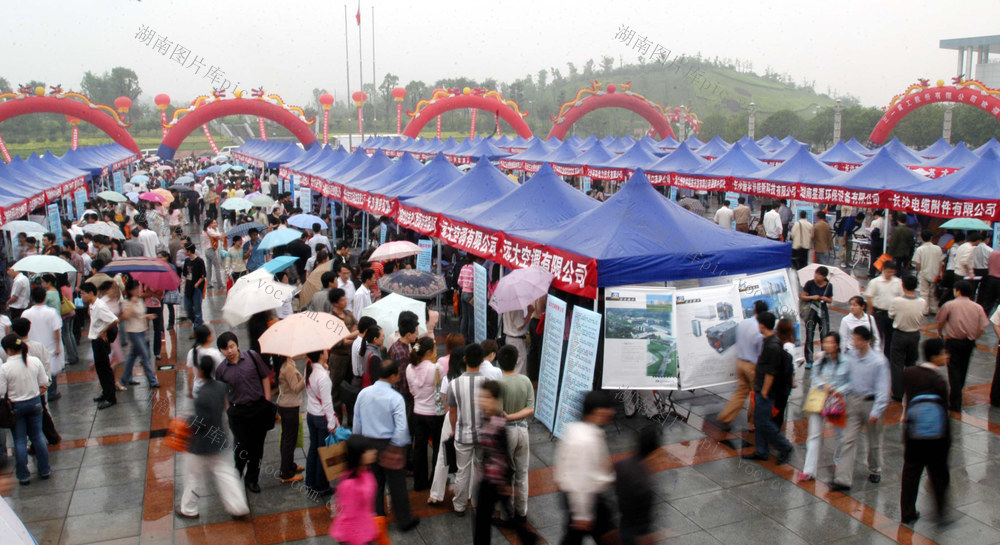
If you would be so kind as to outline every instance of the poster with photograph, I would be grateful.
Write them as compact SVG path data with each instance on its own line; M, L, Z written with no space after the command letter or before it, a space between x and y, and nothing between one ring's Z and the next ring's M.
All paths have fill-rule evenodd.
M790 319L794 325L796 336L796 345L798 350L802 350L802 336L799 316L798 285L792 281L787 268L746 276L734 282L739 292L741 312L740 319L754 317L753 307L756 301L761 300L767 303L769 311L776 315L777 319Z
M676 338L674 331L674 306L675 288L639 286L623 286L605 289L605 336L602 387L606 389L678 389L678 354Z
M675 298L676 335L679 355L679 387L683 389L705 388L735 381L736 364L736 328L739 321L740 300L735 284L677 290Z
M565 301L548 294L547 300L543 336L543 342L540 361L534 418L551 430L555 431L555 418L559 389L563 344L563 338L567 305Z

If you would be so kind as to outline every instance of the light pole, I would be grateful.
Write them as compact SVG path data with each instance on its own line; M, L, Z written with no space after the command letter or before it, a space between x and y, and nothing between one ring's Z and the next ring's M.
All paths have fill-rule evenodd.
M680 133L680 141L682 142L687 139L686 128L686 118L685 114L686 110L684 105L682 103L680 106L680 112L681 116L679 120L678 126Z
M952 129L953 111L954 107L954 103L946 103L945 108L943 126L943 135L944 140L950 143Z
M754 102L750 102L749 105L748 133L748 137L753 141L755 137L755 120L756 108Z
M841 100L838 98L836 101L835 110L833 134L833 143L835 144L841 140L842 126L842 107Z

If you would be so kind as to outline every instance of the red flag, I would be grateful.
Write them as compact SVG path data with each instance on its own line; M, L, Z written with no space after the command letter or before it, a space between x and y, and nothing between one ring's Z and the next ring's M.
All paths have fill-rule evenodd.
M359 27L361 25L361 23L360 0L358 4L358 9L356 15L356 20Z

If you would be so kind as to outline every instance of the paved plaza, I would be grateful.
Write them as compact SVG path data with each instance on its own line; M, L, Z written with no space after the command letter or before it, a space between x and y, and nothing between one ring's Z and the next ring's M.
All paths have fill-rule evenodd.
M723 432L707 421L725 405L731 386L674 394L677 411L689 419L665 418L662 449L655 457L656 542L684 545L721 543L826 544L934 543L963 545L1000 544L1000 410L989 408L988 395L997 341L991 330L981 339L970 370L963 413L952 415L954 439L950 460L952 524L939 528L928 515L911 528L900 525L899 500L902 453L899 403L890 404L885 439L883 480L878 484L869 484L863 455L858 456L853 490L847 493L830 492L825 483L832 477L832 442L827 440L817 481L798 483L794 478L805 457L806 422L800 408L809 377L800 368L785 433L798 446L789 466L744 461L738 456L749 452L742 440L753 441L752 435L737 429L732 434ZM82 361L60 379L63 398L51 404L52 415L64 441L52 450L52 479L19 486L13 474L12 460L0 475L0 491L41 545L108 544L329 544L330 508L297 487L279 482L275 474L279 458L277 428L268 434L260 494L249 494L251 519L233 522L214 495L201 499L200 520L179 519L172 513L182 491L183 463L163 442L170 417L192 413L192 401L186 398L185 371L160 371L161 390L151 392L144 383L120 394L118 406L98 412L91 399L99 389L90 362L90 349L86 341L81 348ZM542 424L532 424L529 523L548 543L559 543L563 514L552 473L556 444ZM448 499L443 506L427 506L427 492L410 493L410 502L422 523L406 535L392 531L393 544L471 544L472 517L456 518ZM633 431L651 423L641 415L627 418L621 412L606 432L610 451L617 459L633 449ZM171 364L179 338L182 355L188 352L190 325L184 322L169 338L162 364ZM219 333L229 327L220 319L224 293L215 291L206 304L206 319ZM917 507L932 514L931 496L924 485ZM517 539L494 528L494 543L515 543ZM830 314L835 327L844 311L841 307ZM930 318L926 320L925 335L935 334ZM245 330L239 329L241 346L247 347ZM298 450L299 465L304 463L304 451Z

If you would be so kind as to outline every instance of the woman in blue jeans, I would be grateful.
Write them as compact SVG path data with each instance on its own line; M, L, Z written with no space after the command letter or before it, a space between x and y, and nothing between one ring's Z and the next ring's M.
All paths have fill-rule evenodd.
M318 448L325 445L325 440L328 434L336 430L338 423L333 407L332 396L332 382L329 374L328 363L329 351L324 351L320 353L312 353L307 356L309 360L306 370L306 395L307 425L310 441L306 460L305 483L308 489L322 496L332 495L332 491L318 454Z
M46 440L42 430L42 421L43 409L41 397L45 392L49 384L49 379L40 360L28 355L28 344L15 334L8 334L0 341L0 345L6 352L8 358L0 370L0 397L7 396L12 403L16 416L16 422L12 431L16 464L16 476L21 486L30 484L30 472L28 467L27 439L30 438L34 447L39 477L44 480L49 478L51 472Z
M122 312L120 318L123 322L129 342L129 351L120 381L123 386L140 384L133 377L133 371L136 359L140 359L150 388L159 388L159 383L151 361L146 333L149 328L149 320L154 318L154 314L148 313L143 298L139 283L131 279L126 286L126 300L122 305Z

